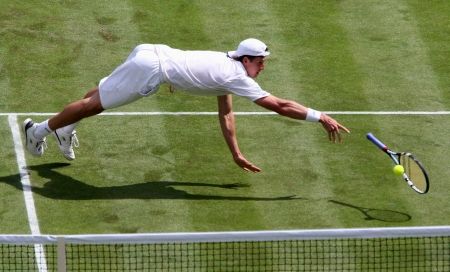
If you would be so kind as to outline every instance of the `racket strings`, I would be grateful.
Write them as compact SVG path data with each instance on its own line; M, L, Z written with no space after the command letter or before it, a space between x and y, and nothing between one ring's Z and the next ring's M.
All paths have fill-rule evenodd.
M416 188L422 192L426 192L428 185L427 177L419 163L412 155L407 153L400 157L400 164L404 167L405 173L409 178Z

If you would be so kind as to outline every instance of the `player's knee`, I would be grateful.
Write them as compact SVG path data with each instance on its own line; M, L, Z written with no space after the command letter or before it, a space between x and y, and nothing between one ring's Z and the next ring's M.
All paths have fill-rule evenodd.
M98 87L94 87L96 88L90 90L90 91L87 92L83 98L86 98L91 97L97 94L99 91Z

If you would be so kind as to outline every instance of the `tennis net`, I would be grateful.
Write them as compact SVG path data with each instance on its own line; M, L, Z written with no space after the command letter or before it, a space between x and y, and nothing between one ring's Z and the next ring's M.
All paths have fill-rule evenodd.
M289 230L285 231L178 233L95 235L68 235L64 236L40 235L0 235L0 271L191 271L355 271L450 271L450 226L437 227L387 228L351 229Z

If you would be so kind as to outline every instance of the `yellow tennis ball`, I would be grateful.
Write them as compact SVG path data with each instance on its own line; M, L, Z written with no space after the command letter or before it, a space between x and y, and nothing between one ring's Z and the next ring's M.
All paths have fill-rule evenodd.
M393 172L397 175L402 175L404 172L404 167L401 165L396 165L395 167L394 165Z

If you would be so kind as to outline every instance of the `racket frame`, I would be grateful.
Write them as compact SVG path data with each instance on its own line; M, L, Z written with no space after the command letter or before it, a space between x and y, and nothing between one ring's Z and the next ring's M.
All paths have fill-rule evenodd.
M372 133L367 133L367 139L377 146L377 147L388 155L394 163L396 165L400 165L400 159L402 156L406 156L412 159L419 167L423 173L426 181L426 187L424 191L416 187L407 174L403 172L402 176L405 182L416 192L420 194L424 194L428 192L429 188L429 180L428 175L425 169L421 163L411 153L403 152L395 152L388 148L385 144L375 137Z

